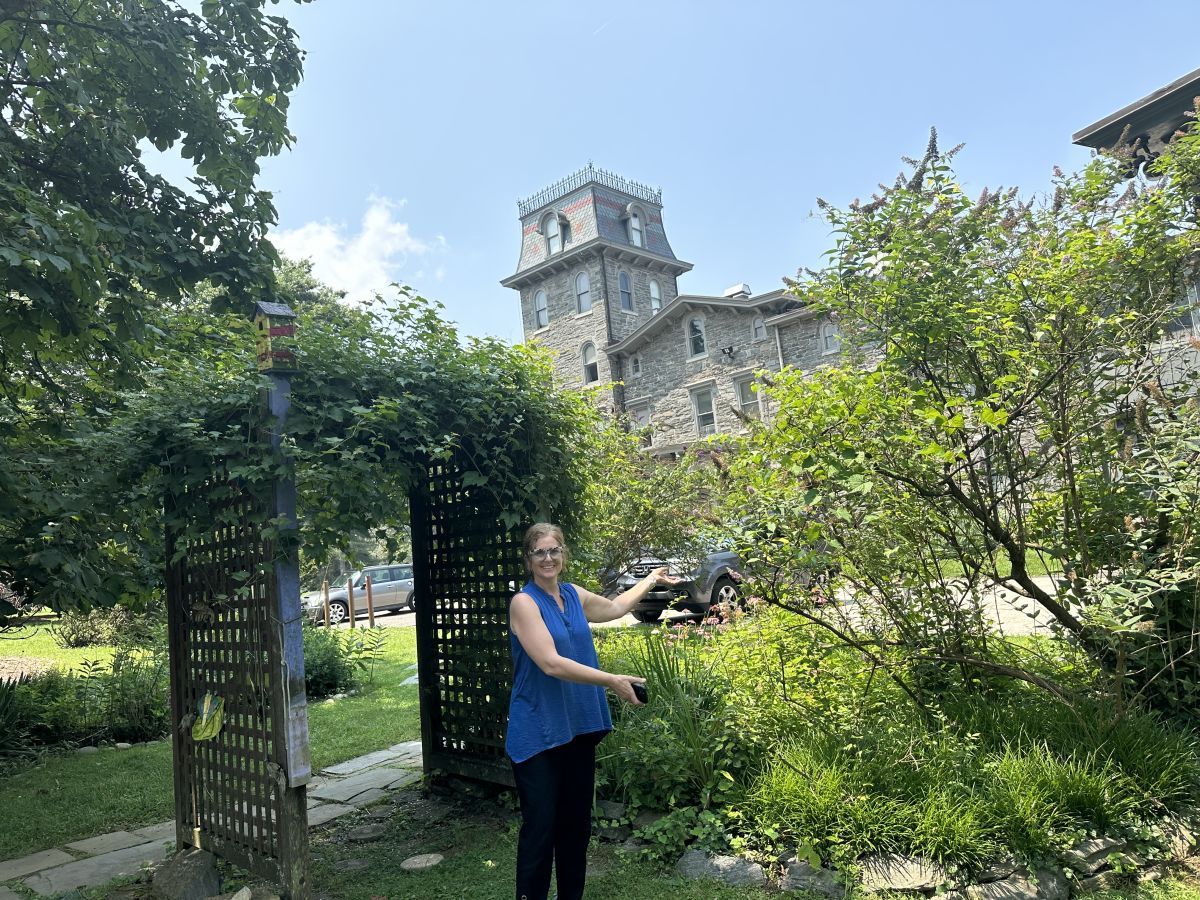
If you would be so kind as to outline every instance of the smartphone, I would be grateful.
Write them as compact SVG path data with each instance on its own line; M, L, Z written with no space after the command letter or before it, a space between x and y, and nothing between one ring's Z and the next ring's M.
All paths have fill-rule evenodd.
M642 683L632 683L632 688L636 698L642 703L644 704L648 702L648 693L646 684Z

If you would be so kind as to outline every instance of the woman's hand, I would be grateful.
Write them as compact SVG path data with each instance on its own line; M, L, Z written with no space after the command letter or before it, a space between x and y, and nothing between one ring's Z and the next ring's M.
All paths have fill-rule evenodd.
M613 681L610 686L614 693L623 700L635 706L646 705L640 702L634 693L632 686L634 683L645 684L647 679L639 676L612 674Z
M661 566L649 573L648 578L652 580L652 584L659 584L676 585L683 582L683 578L668 574L668 566Z

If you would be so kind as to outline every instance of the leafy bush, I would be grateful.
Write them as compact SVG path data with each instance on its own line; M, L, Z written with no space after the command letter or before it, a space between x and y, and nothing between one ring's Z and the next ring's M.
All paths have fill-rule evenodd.
M14 679L0 678L0 758L23 755L28 749L28 738L25 724L22 720L22 710L17 693L28 683L29 675L22 675Z
M163 642L165 635L165 621L162 609L155 606L138 614L127 607L119 605L107 608L95 608L85 613L69 612L63 613L51 630L57 644L64 648L74 648L101 645L128 647L152 646Z
M304 630L305 682L308 699L317 699L358 689L366 676L373 672L373 666L380 653L383 640L383 629L355 629L340 631L313 626L306 623Z
M169 731L169 676L166 654L159 652L145 653L125 650L116 652L109 667L94 661L86 661L78 671L51 670L28 678L15 691L13 699L20 725L32 744L44 746L68 743L89 743L99 741L136 741L159 738Z

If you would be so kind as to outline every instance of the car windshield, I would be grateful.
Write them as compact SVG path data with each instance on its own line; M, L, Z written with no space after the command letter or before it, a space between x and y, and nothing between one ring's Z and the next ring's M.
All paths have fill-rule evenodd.
M354 571L351 575L347 582L347 585L351 584L355 587L362 587L364 583L364 573L361 571Z

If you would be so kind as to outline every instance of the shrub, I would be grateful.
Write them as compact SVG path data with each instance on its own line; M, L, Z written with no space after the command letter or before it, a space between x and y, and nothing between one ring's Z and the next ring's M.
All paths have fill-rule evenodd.
M374 663L380 652L383 641L382 629L354 629L342 631L317 627L306 623L304 630L305 683L308 699L317 699L354 690L361 686L365 676L372 672Z
M28 682L29 676L23 674L14 679L0 678L0 758L5 758L24 755L29 750L27 730L23 718L19 692Z
M99 645L107 645L123 647L145 647L163 643L165 639L165 621L163 611L159 606L155 605L142 612L135 612L127 607L118 605L108 608L96 608L84 613L69 612L61 614L57 623L50 628L57 644L65 649Z

